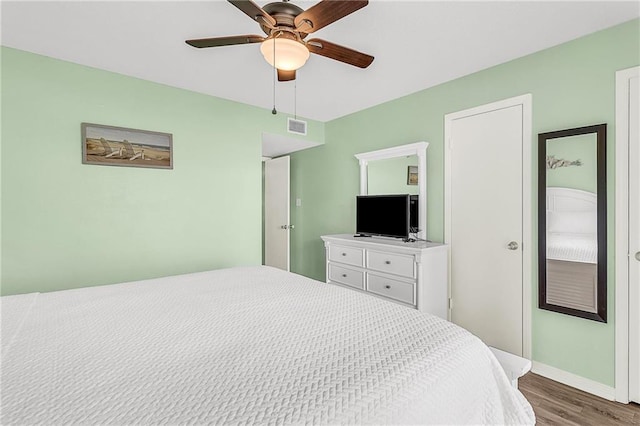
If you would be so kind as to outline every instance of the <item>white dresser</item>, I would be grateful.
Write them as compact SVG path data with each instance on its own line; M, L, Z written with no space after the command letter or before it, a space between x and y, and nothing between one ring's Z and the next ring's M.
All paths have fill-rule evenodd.
M321 236L326 248L326 282L341 285L380 297L448 319L448 249L446 245L427 242L404 242L400 240L371 237L355 237L351 234Z

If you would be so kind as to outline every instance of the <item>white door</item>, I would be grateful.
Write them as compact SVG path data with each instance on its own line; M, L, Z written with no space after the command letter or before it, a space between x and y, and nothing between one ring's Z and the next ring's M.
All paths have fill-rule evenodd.
M639 82L640 74L640 67L634 67L616 72L616 125L615 129L616 169L616 193L615 224L616 252L615 289L616 295L615 316L615 368L616 400L625 403L632 401L640 403L640 128Z
M265 225L265 265L280 268L289 272L290 265L290 156L284 156L278 158L265 161L264 191L265 203L264 219Z
M629 343L630 347L629 358L629 400L640 403L640 263L640 140L639 119L640 115L639 98L640 88L638 75L629 80L629 161L628 165L629 175L629 296Z
M445 238L450 247L450 272L451 320L481 338L488 345L521 356L530 356L524 349L524 307L527 303L524 275L531 273L524 270L523 244L526 240L524 217L530 214L530 207L526 201L531 195L530 191L523 193L525 178L525 171L530 171L530 128L523 118L530 113L530 96L525 96L445 116L448 150L446 155L445 214Z

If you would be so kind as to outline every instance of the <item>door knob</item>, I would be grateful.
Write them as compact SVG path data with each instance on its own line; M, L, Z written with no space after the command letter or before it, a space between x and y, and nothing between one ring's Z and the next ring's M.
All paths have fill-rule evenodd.
M294 225L282 225L280 228L285 230L288 229L294 229Z
M517 250L519 246L517 242L515 241L511 241L507 246L508 249L511 250Z
M640 251L639 251L635 253L635 256L636 260L640 261Z

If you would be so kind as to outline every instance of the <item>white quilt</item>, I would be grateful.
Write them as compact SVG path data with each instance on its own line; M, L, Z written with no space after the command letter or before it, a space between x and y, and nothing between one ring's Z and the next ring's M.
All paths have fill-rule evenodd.
M577 262L582 263L597 263L597 238L596 234L564 233L547 233L547 259Z
M464 329L436 317L391 302L267 267L241 267L144 281L23 296L2 297L2 402L0 424L115 424L120 425L167 424L535 424L532 407L511 384L488 347Z

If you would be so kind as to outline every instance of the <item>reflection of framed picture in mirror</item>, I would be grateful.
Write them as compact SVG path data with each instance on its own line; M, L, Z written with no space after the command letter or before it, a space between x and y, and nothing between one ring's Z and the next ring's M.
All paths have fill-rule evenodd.
M407 179L407 185L418 185L418 167L416 166L408 166Z

